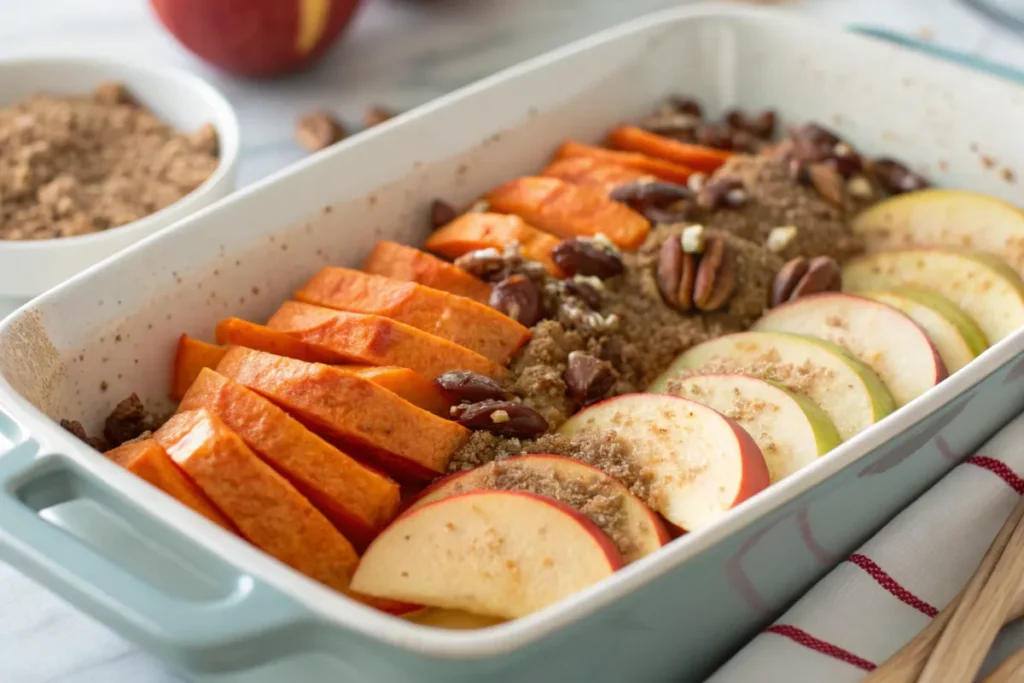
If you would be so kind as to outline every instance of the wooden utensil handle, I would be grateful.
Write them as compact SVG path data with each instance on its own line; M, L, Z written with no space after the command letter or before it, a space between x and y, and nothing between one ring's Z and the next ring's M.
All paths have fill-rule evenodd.
M865 678L862 683L915 683L929 658L953 613L961 602L968 596L973 603L984 584L988 580L997 561L1005 549L1016 526L1024 516L1024 497L1015 507L989 547L967 585L932 621L930 625L885 662ZM1024 605L1019 598L1015 606L1018 613L1024 610Z
M1024 583L1024 521L1020 521L1015 527L1007 545L976 599L972 601L967 596L957 608L943 632L920 676L919 683L972 683L1001 627L1007 622L1006 618Z
M1020 648L997 669L984 679L981 683L1013 683L1019 681L1024 680L1024 648Z

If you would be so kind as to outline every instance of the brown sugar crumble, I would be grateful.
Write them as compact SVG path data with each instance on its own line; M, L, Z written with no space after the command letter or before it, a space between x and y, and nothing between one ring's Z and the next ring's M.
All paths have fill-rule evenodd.
M173 129L131 98L122 85L109 82L98 87L91 96L38 94L0 110L0 198L0 240L36 240L83 235L114 228L145 217L176 202L205 182L218 166L218 138L211 124L186 134Z

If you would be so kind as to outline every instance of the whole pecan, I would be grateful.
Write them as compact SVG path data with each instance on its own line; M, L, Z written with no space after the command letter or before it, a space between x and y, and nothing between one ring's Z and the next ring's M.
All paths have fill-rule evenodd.
M558 243L553 249L551 255L554 262L566 275L571 277L577 275L592 276L602 279L613 277L622 273L624 269L622 258L617 251L591 239L585 238L571 238Z
M533 327L545 317L544 303L541 291L533 281L524 275L513 275L498 283L492 290L489 302L492 307L527 327Z
M570 395L578 405L585 406L602 398L611 388L615 382L615 373L610 363L582 351L572 351L569 355L566 369L563 375Z
M681 311L688 311L694 308L704 312L711 312L724 306L735 291L737 282L734 256L722 236L711 236L706 241L703 253L699 254L684 252L680 239L670 238L662 244L656 268L656 281L660 294L667 305Z
M770 305L774 307L797 298L829 291L842 291L842 271L835 259L825 256L811 258L797 257L785 263L776 276L771 293Z
M467 402L474 403L486 400L502 400L510 398L511 394L501 387L497 382L490 378L471 371L459 371L446 372L437 377L434 382L457 403Z
M535 410L523 404L509 401L484 401L460 407L456 414L457 422L464 427L476 431L486 431L503 436L519 438L532 438L546 432L549 426L547 420Z

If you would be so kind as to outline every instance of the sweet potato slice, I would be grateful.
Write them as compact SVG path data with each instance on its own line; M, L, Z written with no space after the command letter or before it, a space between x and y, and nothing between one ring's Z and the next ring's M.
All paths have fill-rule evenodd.
M555 160L582 157L590 158L600 161L626 167L650 174L664 181L685 185L695 170L684 165L679 165L657 158L638 153L612 150L586 145L573 141L567 141L560 146L555 155Z
M258 324L236 318L227 318L218 323L215 333L218 343L228 346L243 346L249 348L309 362L336 363L345 363L349 361L349 357L318 345L310 344L283 333Z
M169 395L174 401L179 401L203 368L214 368L227 352L227 348L199 341L183 333L179 339L174 360Z
M361 268L365 272L390 277L400 281L416 282L423 285L469 298L484 304L488 304L492 287L462 269L423 251L404 245L388 241L379 241Z
M607 194L618 187L634 182L656 180L655 176L647 172L587 156L559 158L542 171L541 176L558 178L572 184L599 189Z
M242 536L254 545L293 568L336 590L346 591L359 558L351 543L304 497L285 479L253 453L243 440L210 411L200 409L177 414L154 434L154 438L238 528Z
M684 143L673 139L658 135L634 126L620 126L612 130L608 137L609 146L626 151L644 154L707 173L712 173L724 164L732 155L728 152L698 145Z
M150 438L126 443L105 453L108 458L217 524L234 533L234 526L214 505L196 484L187 477L153 438Z
M351 453L376 464L389 474L406 481L427 480L445 472L452 453L468 440L469 431L456 423L438 417L421 409L371 381L328 365L307 363L253 350L236 347L229 351L216 371L261 394L286 410L317 433Z
M593 188L576 186L556 178L538 177L523 177L508 182L491 191L486 197L493 209L499 212L516 214L528 223L563 238L603 234L616 245L624 249L634 249L642 243L650 229L650 224L643 216L621 203L611 200L601 191Z
M498 363L505 363L530 337L529 329L502 313L472 300L411 282L404 282L347 268L327 267L322 269L295 294L298 301L337 310L381 316L405 324L464 347Z
M267 399L212 370L204 369L185 396L179 408L182 412L204 408L216 415L258 455L280 473L305 496L358 548L364 548L395 515L400 502L398 485L383 475L361 464L314 434Z
M441 417L448 418L452 404L443 391L432 381L411 369L394 366L354 366L343 365L338 368L355 374L371 381L403 398L416 406Z
M552 249L560 242L557 238L531 226L517 216L495 213L465 213L436 231L427 240L425 248L446 257L453 259L475 250L490 248L501 250L507 245L517 241L524 256L540 263L555 277L564 276L551 258Z
M339 311L303 303L288 301L269 320L268 327L302 341L341 355L347 363L373 365L395 365L412 369L431 379L451 370L468 370L494 378L502 377L506 372L504 367L471 350L408 325L380 316Z

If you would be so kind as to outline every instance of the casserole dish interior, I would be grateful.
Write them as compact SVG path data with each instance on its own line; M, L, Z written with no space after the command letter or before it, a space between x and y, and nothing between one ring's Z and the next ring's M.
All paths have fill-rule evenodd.
M1013 370L1024 344L1019 331L932 391L805 469L745 503L712 528L682 538L580 594L528 618L479 632L447 632L409 624L354 604L295 573L170 500L63 433L52 421L66 416L94 427L117 401L134 391L152 407L164 399L174 345L181 332L209 340L217 320L233 315L261 321L323 264L357 265L379 238L419 244L426 233L429 201L437 196L460 206L507 179L538 170L561 140L596 141L613 124L639 116L670 92L693 94L715 114L727 107L776 108L785 122L820 120L867 153L907 159L938 184L973 189L1012 200L1019 191L999 172L1024 155L1024 138L1007 134L1024 114L1024 90L904 50L784 16L741 9L680 9L640 19L504 72L397 118L315 156L211 207L59 287L7 319L0 328L0 476L6 537L0 543L2 557L197 680L364 680L368 681L539 680L698 680L930 484L1024 406L1024 384Z

